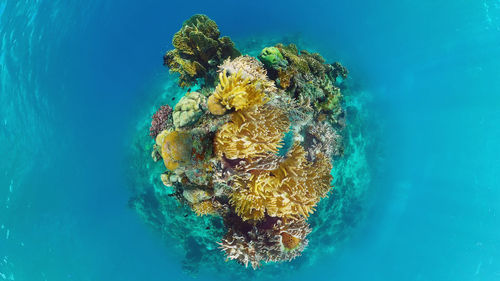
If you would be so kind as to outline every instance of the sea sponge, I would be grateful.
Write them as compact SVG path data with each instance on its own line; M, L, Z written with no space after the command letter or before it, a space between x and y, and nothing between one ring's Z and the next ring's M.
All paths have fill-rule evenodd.
M215 148L216 152L220 157L224 156L229 159L245 158L264 157L271 153L277 153L279 148L283 146L282 139L284 135L288 130L290 125L288 117L281 109L269 105L265 105L260 107L253 107L249 109L233 112L231 121L220 127L216 134L215 141Z
M223 70L219 75L220 82L217 86L213 94L212 93L214 103L216 101L228 109L234 108L236 111L263 104L269 100L262 88L258 85L256 80L253 80L249 77L243 79L243 72L241 69L235 74L227 76L227 70Z
M176 72L180 74L179 83L180 87L187 87L196 84L198 78L203 78L206 80L212 80L211 73L215 73L216 66L220 64L224 59L241 55L239 51L234 47L234 43L227 37L219 38L220 34L218 27L215 22L205 15L195 15L184 22L182 27L173 37L172 44L175 48L164 55L164 65L169 67L171 72Z
M201 94L197 92L188 92L181 98L175 107L172 115L175 128L185 127L194 124L200 118L203 113L203 106L206 102L206 97Z
M265 214L274 217L290 218L307 217L314 212L314 208L321 198L326 196L331 187L330 183L332 179L330 172L332 167L330 161L322 155L318 155L315 162L308 162L306 158L306 153L301 145L295 144L291 149L286 157L280 164L278 168L272 171L261 171L261 173L250 175L249 179L237 179L234 184L234 190L231 196L230 203L234 208L236 213L245 221L256 221L262 219Z
M184 141L190 138L189 134L185 132L163 130L156 138L156 143L161 149L161 155L164 161L165 166L168 170L172 171L176 169L181 165L184 165L190 162L191 154L191 146Z
M282 68L287 66L287 62L284 58L279 49L275 47L267 47L263 49L258 57L261 62L268 67L271 68L277 69Z

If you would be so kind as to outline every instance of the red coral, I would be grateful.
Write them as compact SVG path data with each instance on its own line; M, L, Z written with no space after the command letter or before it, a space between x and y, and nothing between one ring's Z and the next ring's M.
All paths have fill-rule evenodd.
M150 136L155 139L157 135L162 131L166 129L168 125L171 120L172 108L168 105L162 105L152 117L152 120L150 130Z

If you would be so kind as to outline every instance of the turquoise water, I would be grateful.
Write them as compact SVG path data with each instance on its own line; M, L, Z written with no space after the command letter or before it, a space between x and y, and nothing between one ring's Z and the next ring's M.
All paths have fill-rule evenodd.
M171 48L171 37L185 19L195 13L205 13L217 22L223 34L231 36L237 44L249 46L284 38L314 49L330 60L339 60L350 69L354 93L366 97L364 111L370 118L363 121L363 131L375 145L370 148L366 161L372 173L362 217L345 239L312 263L294 270L290 280L301 280L305 277L326 280L500 280L500 183L498 174L500 142L500 67L500 1L383 1L251 2L239 3L224 1L211 5L201 1L170 3L163 1L120 2L116 1L28 1L2 0L0 7L0 280L221 280L221 274L199 274L195 278L183 268L183 257L175 241L162 239L128 204L137 177L131 152L140 124L166 91L170 95L177 90L168 87L168 72L161 66L163 52Z

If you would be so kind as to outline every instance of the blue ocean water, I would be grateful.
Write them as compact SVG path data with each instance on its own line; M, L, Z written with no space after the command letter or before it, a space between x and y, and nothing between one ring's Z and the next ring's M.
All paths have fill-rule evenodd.
M373 118L367 125L374 130L380 157L367 162L375 166L364 219L340 249L309 267L297 270L290 279L351 280L500 280L500 180L498 175L500 150L500 2L496 0L456 1L292 1L207 2L121 1L0 0L0 280L191 280L195 278L183 272L180 257L128 207L130 167L128 153L138 120L155 100L161 83L168 75L162 64L162 54L171 48L171 38L185 19L196 13L205 13L216 21L224 35L229 35L238 43L252 37L272 39L287 36L301 39L331 60L339 60L350 69L352 79L371 96L368 110ZM220 275L194 277L201 280L220 280Z

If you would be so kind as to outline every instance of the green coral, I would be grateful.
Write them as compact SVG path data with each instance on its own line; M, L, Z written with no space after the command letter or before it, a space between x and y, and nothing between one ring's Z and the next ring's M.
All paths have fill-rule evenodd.
M262 50L262 51L258 57L261 62L266 66L270 68L278 69L287 66L287 62L282 55L277 47L267 47Z
M214 81L213 73L217 66L225 59L229 57L233 58L242 54L234 47L234 44L229 37L223 37L219 38L220 32L216 23L205 15L195 15L184 22L182 27L173 37L172 44L176 49L167 52L164 57L164 65L168 67L171 72L176 72L180 74L179 83L180 87L187 87L196 84L198 78L202 78L210 82Z
M188 92L185 96L181 98L175 107L172 116L174 125L176 129L182 127L188 126L194 124L202 115L204 111L203 108L204 104L206 104L206 97L201 94L197 92Z

